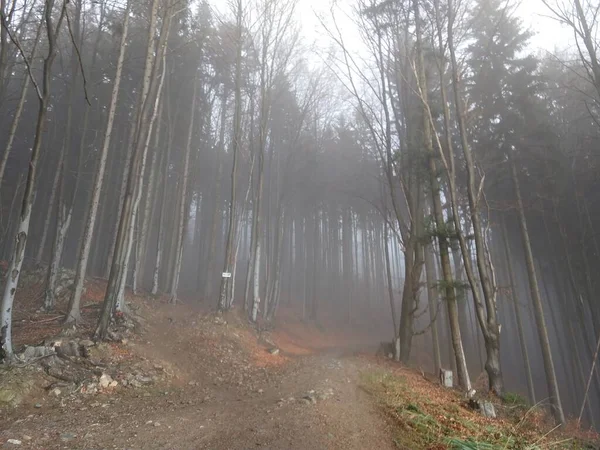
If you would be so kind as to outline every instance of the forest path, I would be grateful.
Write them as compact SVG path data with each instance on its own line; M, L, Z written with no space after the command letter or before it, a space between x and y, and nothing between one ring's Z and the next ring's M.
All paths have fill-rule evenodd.
M55 405L58 409L31 409L9 425L2 435L22 440L22 448L55 449L61 448L98 449L388 449L394 448L386 420L368 395L360 387L360 374L369 369L370 363L364 359L353 356L351 349L330 348L326 350L303 349L300 335L281 337L296 355L290 356L282 345L280 355L271 355L265 346L247 345L257 338L244 326L227 324L223 319L201 315L187 307L171 307L162 305L148 316L145 335L128 344L135 353L175 374L170 383L137 390L119 389L113 393Z

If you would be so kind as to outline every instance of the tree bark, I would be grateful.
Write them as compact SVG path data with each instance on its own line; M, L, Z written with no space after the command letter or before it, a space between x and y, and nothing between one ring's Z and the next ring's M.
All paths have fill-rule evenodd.
M38 163L50 97L51 68L57 53L56 41L66 12L66 1L62 5L60 15L55 26L52 20L54 0L45 0L44 18L46 29L48 50L43 64L42 81L42 90L37 89L39 103L34 140L29 165L29 169L20 214L17 232L15 239L15 246L12 252L5 283L0 314L0 322L1 350L0 359L10 362L13 358L12 337L12 315L13 305L23 262L28 236L34 196L34 188L36 179Z
M121 38L120 47L108 116L103 142L99 157L99 161L94 178L91 202L77 264L75 272L74 289L69 302L65 323L77 322L81 320L80 309L81 297L83 293L84 283L91 246L100 200L101 193L111 140L119 92L122 75L130 17L129 13L132 0L128 0L124 14L123 29Z
M8 138L2 158L0 161L0 192L1 188L2 182L8 159L10 155L16 134L28 94L31 81L26 68L18 104L13 116L13 118L10 129L8 133ZM38 45L43 27L43 21L40 21L36 33L30 58L29 59L29 65L35 59ZM2 29L4 31L3 26Z
M520 227L525 253L531 296L533 303L538 335L540 342L546 375L552 409L552 413L555 419L559 424L564 425L566 422L562 406L550 344L543 309L536 273L534 265L533 256L520 188L519 182L515 165L512 156L508 155L512 180L517 202L517 209Z
M458 311L455 288L449 253L449 245L440 197L440 190L437 165L434 155L432 137L432 131L427 109L428 101L427 97L428 91L424 66L421 39L420 9L418 0L413 0L413 8L415 15L417 43L417 75L420 92L423 103L422 111L423 129L423 143L428 161L433 209L437 233L437 238L440 251L440 257L444 282L444 288L451 330L452 340L456 360L458 380L460 385L466 392L470 392L472 388L464 351L458 315Z
M526 374L529 399L532 404L536 404L535 390L529 357L519 305L516 288L515 278L512 263L513 260L510 249L510 245L508 241L508 235L506 229L506 219L502 217L502 237L504 244L506 265L508 273L511 292L511 298L516 318L517 324L518 334L524 366Z
M178 212L177 224L178 234L177 234L175 263L172 278L172 282L170 292L170 302L176 305L177 299L177 291L179 284L180 275L183 256L183 248L185 228L187 216L189 215L187 197L189 174L189 164L191 148L191 144L195 123L196 108L198 85L198 79L197 75L194 79L193 95L191 107L190 120L184 156L184 160L182 172L182 180L180 192L181 200L180 208Z
M431 243L424 248L424 259L426 275L427 291L429 311L430 318L434 361L434 373L437 374L442 366L437 323L438 299L436 284L437 276L435 269L434 256Z
M237 171L239 154L239 150L241 146L242 132L241 122L242 118L242 52L243 48L242 31L242 22L243 16L242 0L237 0L236 27L236 51L234 99L233 150L233 161L231 173L231 190L228 228L227 232L223 274L221 281L218 308L221 312L229 309L233 303L234 294L233 290L234 280L233 273L235 268L236 240L236 207ZM231 275L228 277L224 276L226 273Z
M128 247L127 236L130 230L134 217L136 199L138 195L137 189L144 157L144 131L152 102L148 95L154 71L152 67L157 65L154 56L154 38L159 0L153 0L151 6L151 17L148 30L147 49L142 90L140 101L140 109L131 156L131 164L127 177L127 187L117 229L117 234L112 261L110 265L110 271L108 284L102 310L94 336L99 339L105 339L112 311L117 301L126 272ZM160 82L164 81L164 73ZM165 68L163 63L163 73Z

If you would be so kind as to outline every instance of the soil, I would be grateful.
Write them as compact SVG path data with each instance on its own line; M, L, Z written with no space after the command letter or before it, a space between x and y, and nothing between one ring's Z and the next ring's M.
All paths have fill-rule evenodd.
M115 380L124 380L126 374L143 367L155 374L149 384L136 388L120 385L86 396L72 386L59 387L60 391L34 389L20 407L1 410L0 417L0 441L8 448L55 449L239 449L393 449L392 427L368 394L359 387L360 373L371 368L373 362L355 354L360 336L351 339L347 336L328 334L300 322L290 323L271 332L258 333L235 313L221 317L184 305L171 306L157 301L137 300L137 314L143 318L143 333L102 348L110 352L110 370Z

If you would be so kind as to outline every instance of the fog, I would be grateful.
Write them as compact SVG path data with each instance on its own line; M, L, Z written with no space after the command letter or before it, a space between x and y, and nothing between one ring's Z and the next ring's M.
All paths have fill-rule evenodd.
M280 311L326 326L370 331L375 348L381 339L389 342L396 360L431 373L451 368L460 389L516 393L549 407L558 423L579 416L586 425L597 426L600 419L600 374L596 362L600 332L598 291L600 204L597 197L600 131L600 73L595 6L591 0L549 0L520 6L500 0L359 0L327 5L299 0L233 0L216 4L183 0L9 0L3 2L0 59L0 258L3 262L2 357L8 362L12 356L11 319L13 304L19 303L19 274L40 266L48 273L40 308L54 309L59 272L74 271L65 323L78 325L85 277L105 278L108 287L95 337L104 338L113 313L127 311L124 289L224 311L236 308L260 326L276 326Z

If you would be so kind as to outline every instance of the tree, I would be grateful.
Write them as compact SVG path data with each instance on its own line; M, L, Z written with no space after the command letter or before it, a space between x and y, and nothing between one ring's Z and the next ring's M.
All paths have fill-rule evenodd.
M124 16L123 25L114 81L104 138L94 179L90 208L87 219L75 275L73 293L70 298L66 319L66 323L77 322L81 319L80 310L81 297L83 293L84 283L96 220L107 161L109 147L111 142L122 75L130 20L130 0L127 0Z
M158 83L161 88L164 81L165 66L164 61L164 49L166 45L166 37L164 33L168 28L163 25L161 44L159 48L159 58L154 58L154 45L155 25L159 4L159 0L153 0L151 6L151 19L149 24L146 56L142 89L139 100L140 109L136 123L135 139L133 142L130 167L127 176L127 188L118 226L116 244L111 265L109 280L100 318L95 333L96 337L104 339L106 335L112 311L122 293L126 271L129 244L127 238L130 234L139 197L138 187L140 178L145 160L145 137L149 130L151 110L155 109L159 99L160 88L156 87L153 97L149 94L152 88ZM163 69L160 80L155 79L161 64ZM165 23L169 21L169 10L163 19Z
M29 168L20 213L14 248L8 269L8 276L5 283L0 315L2 354L2 360L9 361L13 360L12 335L12 315L13 305L25 254L26 245L29 233L34 195L34 188L37 172L37 165L40 157L43 133L47 115L50 96L50 84L52 66L57 54L56 42L60 32L66 14L67 2L59 3L60 10L58 20L53 17L55 0L45 0L42 19L45 23L47 43L47 52L44 57L41 87L28 68L28 73L35 88L39 103L36 124L34 141L29 164ZM12 34L7 27L6 21L3 15L2 20L2 28L8 34ZM10 39L15 39L13 34Z

